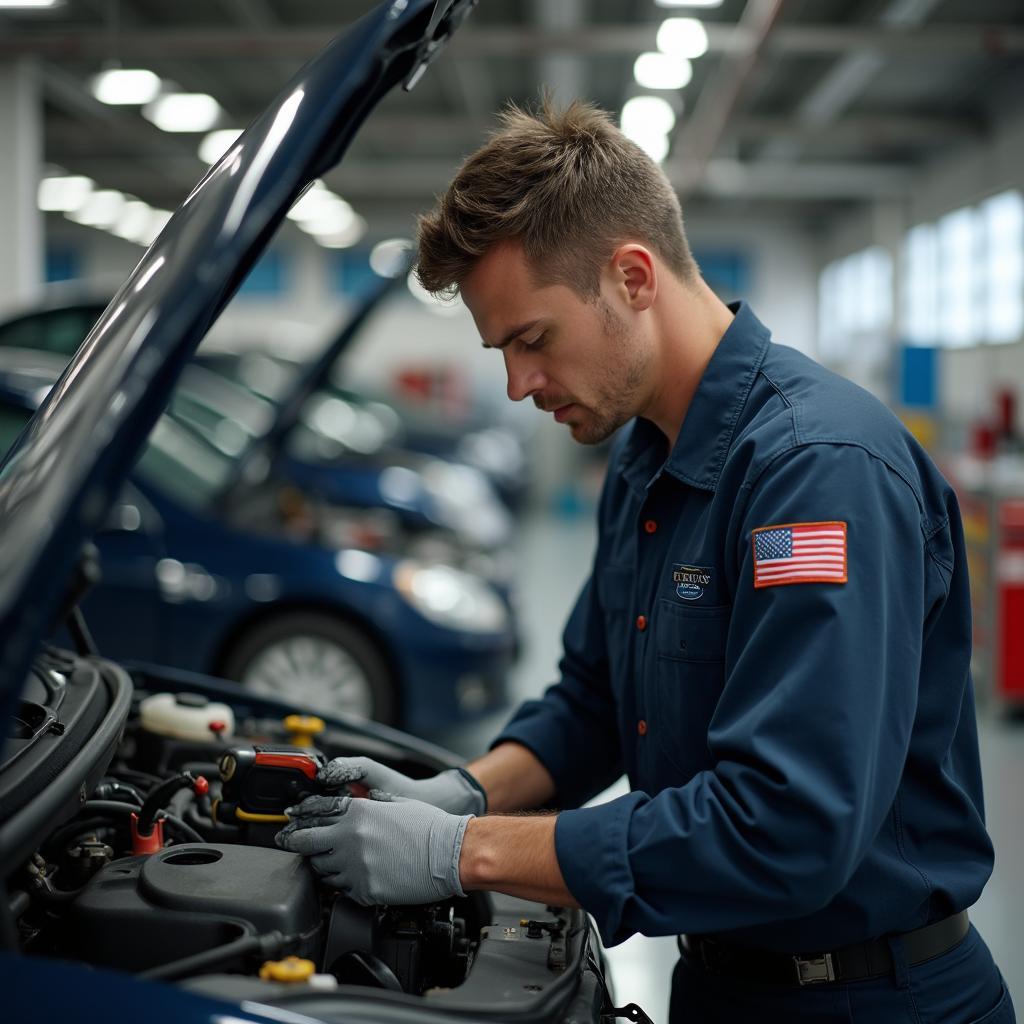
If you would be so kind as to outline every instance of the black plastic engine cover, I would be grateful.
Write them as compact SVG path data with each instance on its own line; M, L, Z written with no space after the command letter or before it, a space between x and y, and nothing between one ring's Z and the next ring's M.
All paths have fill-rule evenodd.
M280 850L204 843L175 846L150 856L121 859L103 868L71 905L69 936L73 953L89 963L129 970L142 970L227 943L245 932L311 933L318 925L321 917L313 871L301 856ZM308 953L317 945L313 936L293 952Z

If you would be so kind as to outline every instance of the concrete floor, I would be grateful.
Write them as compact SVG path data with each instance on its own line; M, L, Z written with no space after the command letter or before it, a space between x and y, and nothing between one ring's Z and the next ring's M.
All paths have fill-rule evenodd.
M996 847L996 869L982 897L971 913L972 919L988 943L1006 979L1017 1006L1024 1008L1024 825L1024 722L1009 723L982 712L979 724L989 828ZM592 517L575 519L531 518L525 522L520 537L519 554L521 615L526 649L513 674L510 687L514 703L539 694L556 676L562 626L578 590L590 569L595 539ZM677 958L675 939L635 936L608 952L618 1005L636 1001L656 1024L666 1021L670 975ZM463 728L452 729L430 737L471 759L483 751L509 715L505 711ZM597 799L606 799L626 791L624 781Z

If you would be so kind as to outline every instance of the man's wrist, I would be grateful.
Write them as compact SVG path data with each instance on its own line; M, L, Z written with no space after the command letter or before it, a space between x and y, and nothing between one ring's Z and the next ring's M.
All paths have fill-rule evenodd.
M458 865L461 884L464 891L481 890L496 891L541 903L569 906L578 905L566 886L558 863L555 839L557 814L539 815L495 815L470 819L466 826Z
M490 841L489 830L485 823L487 819L475 817L470 819L464 832L459 864L459 874L462 886L465 891L489 889L493 887L495 875L494 867L493 846Z

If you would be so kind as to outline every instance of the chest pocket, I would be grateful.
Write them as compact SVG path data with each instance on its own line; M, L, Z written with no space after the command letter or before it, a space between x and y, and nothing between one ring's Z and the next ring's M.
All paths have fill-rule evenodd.
M662 756L668 763L669 784L681 784L698 772L712 766L707 744L707 730L724 685L724 660L731 614L730 606L687 607L663 598L658 605L653 636L656 660L654 685L650 693L650 723Z

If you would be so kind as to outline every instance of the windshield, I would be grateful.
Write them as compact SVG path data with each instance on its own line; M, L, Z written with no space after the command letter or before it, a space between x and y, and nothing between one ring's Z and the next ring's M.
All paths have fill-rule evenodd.
M216 374L200 367L192 366L187 369L181 383L172 394L168 409L170 415L224 454L232 458L239 457L250 443L266 434L272 424L275 411L272 404Z
M28 411L0 405L0 455L5 454L30 418L32 414Z
M200 510L209 506L226 485L232 475L238 460L219 449L165 413L158 421L136 465L136 474L163 493L191 510Z
M76 351L103 310L103 305L90 305L78 307L40 311L0 325L0 346L42 350L70 356Z
M387 445L398 443L401 433L401 420L387 404L367 400L354 393L328 383L312 393L303 404L298 420L287 437L286 450L301 461L331 462L347 455L373 455ZM280 409L301 369L299 364L279 356L262 353L246 353L238 356L221 355L209 359L207 363L227 382L243 386L255 398L262 398Z

